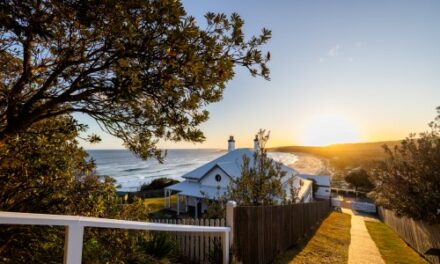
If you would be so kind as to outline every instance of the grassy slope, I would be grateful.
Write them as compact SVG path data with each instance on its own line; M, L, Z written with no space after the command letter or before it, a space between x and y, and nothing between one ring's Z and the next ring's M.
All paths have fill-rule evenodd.
M421 257L402 240L400 238L394 231L382 222L375 222L365 221L366 225L369 232L372 238L376 244L382 256L386 263L397 263L401 264L420 263L428 263Z
M158 197L160 198L148 198L144 199L144 202L148 205L150 209L150 213L152 213L160 211L163 209L164 209L164 198L162 197ZM172 203L176 203L176 196L174 195L172 196L171 197L171 201Z
M360 143L344 144L338 144L320 147L308 146L290 146L271 148L270 151L291 152L300 152L315 155L330 160L333 166L337 168L344 168L348 166L358 166L365 162L376 159L381 159L386 156L382 147L385 144L392 147L400 143L400 141L385 141L383 142Z
M347 263L348 257L348 249L350 241L351 216L347 214L332 212L323 222L310 240L305 244L300 245L286 252L275 261L275 263L290 263L295 264L318 263L331 263L338 264Z

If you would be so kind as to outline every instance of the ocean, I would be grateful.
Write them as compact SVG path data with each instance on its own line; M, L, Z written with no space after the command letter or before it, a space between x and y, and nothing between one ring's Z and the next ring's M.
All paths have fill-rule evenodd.
M178 180L183 180L181 176L205 163L210 161L226 153L226 150L216 149L175 149L173 150L168 150L164 163L161 164L154 159L145 161L138 158L127 150L88 150L89 155L95 162L97 166L97 174L101 176L109 176L115 179L117 188L120 191L134 192L138 190L142 184L147 184L154 179L164 177L170 178ZM274 159L288 165L297 162L297 155L289 153L272 152L268 154Z

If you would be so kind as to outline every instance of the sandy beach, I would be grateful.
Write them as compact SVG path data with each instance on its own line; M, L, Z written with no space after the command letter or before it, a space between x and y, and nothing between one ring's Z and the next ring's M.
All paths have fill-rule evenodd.
M329 174L326 161L313 155L305 153L292 152L293 155L294 153L297 157L297 160L294 162L287 165L301 173L308 174L324 175L328 175Z

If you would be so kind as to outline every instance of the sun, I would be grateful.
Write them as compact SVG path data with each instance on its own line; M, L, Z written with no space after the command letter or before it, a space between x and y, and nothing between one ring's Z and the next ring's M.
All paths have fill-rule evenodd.
M312 146L324 146L332 144L343 143L360 142L360 136L358 131L354 123L347 119L340 116L321 116L311 119L304 127L302 135L302 144Z

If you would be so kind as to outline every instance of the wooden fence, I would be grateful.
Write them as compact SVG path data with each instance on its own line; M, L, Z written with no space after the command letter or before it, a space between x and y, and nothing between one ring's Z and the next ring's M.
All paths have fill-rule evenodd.
M233 247L233 251L238 260L245 264L250 263L259 263L263 264L272 262L278 254L293 246L321 222L328 214L331 208L330 201L319 201L310 203L302 204L271 206L258 207L254 206L238 207L234 207Z
M210 254L216 253L221 255L222 250L221 247L221 234L217 233L183 232L171 232L171 234L176 243L177 248L182 255L188 258L195 263L209 263ZM159 219L152 219L149 221L156 223L191 225L204 226L225 226L225 220L223 219Z
M378 211L382 221L392 228L403 240L432 263L440 264L439 256L429 255L425 253L430 249L436 249L440 250L440 224L433 225L429 225L425 223L420 221L416 221L410 218L404 217L398 217L391 211L383 208L379 208Z

